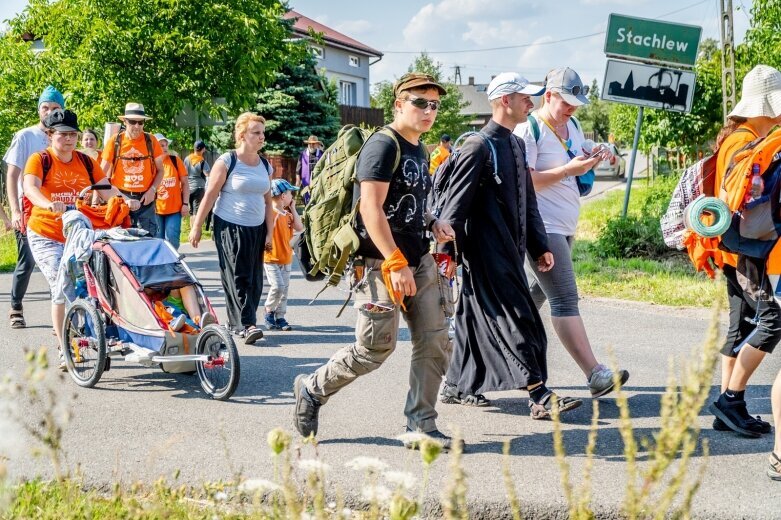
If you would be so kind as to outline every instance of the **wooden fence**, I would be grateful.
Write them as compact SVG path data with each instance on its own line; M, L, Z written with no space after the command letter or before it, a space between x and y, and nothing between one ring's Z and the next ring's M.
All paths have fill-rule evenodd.
M384 125L384 116L383 109L354 106L340 105L340 116L342 125L351 124L358 126L363 125L369 127L375 127Z

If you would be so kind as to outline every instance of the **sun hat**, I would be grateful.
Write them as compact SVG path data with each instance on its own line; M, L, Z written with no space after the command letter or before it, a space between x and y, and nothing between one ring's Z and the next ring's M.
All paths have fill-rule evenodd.
M61 108L65 108L65 103L64 98L61 92L57 89L51 85L48 85L41 93L39 97L38 104L38 109L43 103L50 102L59 104Z
M272 179L271 188L272 196L276 197L282 194L287 191L297 191L300 189L294 186L284 179Z
M167 141L169 145L173 142L172 140L166 137L161 133L155 133L154 135L158 142L163 140Z
M305 144L318 144L322 145L323 143L314 135L310 135L307 140L302 141Z
M586 96L590 87L584 87L583 83L579 75L572 69L568 67L552 69L546 77L546 84L547 90L559 93L565 102L573 106L579 106L591 103Z
M728 116L751 118L764 116L774 118L781 116L781 71L766 65L758 65L747 73L743 80L741 99Z
M142 104L130 102L126 104L124 114L117 117L121 120L127 119L134 120L146 120L153 119L145 114L144 106Z
M415 72L410 72L405 74L394 84L393 89L394 96L398 97L399 93L405 90L427 86L437 89L441 95L445 95L447 92L444 87L440 84L431 76L427 74Z
M49 113L45 118L43 123L46 128L54 131L69 132L78 132L82 131L78 127L77 115L71 110L56 109L49 112Z
M489 101L499 98L504 95L519 93L529 95L541 95L545 90L545 86L532 84L525 78L514 72L503 72L494 77L489 84L486 91Z

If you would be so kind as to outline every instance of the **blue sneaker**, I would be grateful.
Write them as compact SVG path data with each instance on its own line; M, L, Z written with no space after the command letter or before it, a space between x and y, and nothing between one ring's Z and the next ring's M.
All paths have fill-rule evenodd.
M274 330L279 328L273 312L267 312L264 317L264 323L268 330Z
M276 323L275 323L277 328L283 331L288 331L292 330L292 328L290 324L283 318L276 318Z

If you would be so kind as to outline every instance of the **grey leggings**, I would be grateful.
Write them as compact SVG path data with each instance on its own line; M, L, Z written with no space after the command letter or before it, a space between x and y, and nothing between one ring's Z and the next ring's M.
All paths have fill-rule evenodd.
M531 295L538 309L548 300L551 308L551 317L561 317L580 316L578 302L579 298L577 288L571 255L572 246L575 237L552 233L547 233L548 246L554 257L554 265L553 269L545 273L538 272L536 260L531 258L527 255L526 270L529 281Z

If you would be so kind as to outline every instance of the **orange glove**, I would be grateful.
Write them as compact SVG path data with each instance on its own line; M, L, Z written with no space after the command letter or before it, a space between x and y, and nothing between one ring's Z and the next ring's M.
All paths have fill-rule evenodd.
M381 267L384 282L389 293L392 302L401 306L401 308L406 312L406 308L403 302L403 295L395 291L392 284L390 273L401 269L408 266L408 262L398 247L389 257L384 260Z

